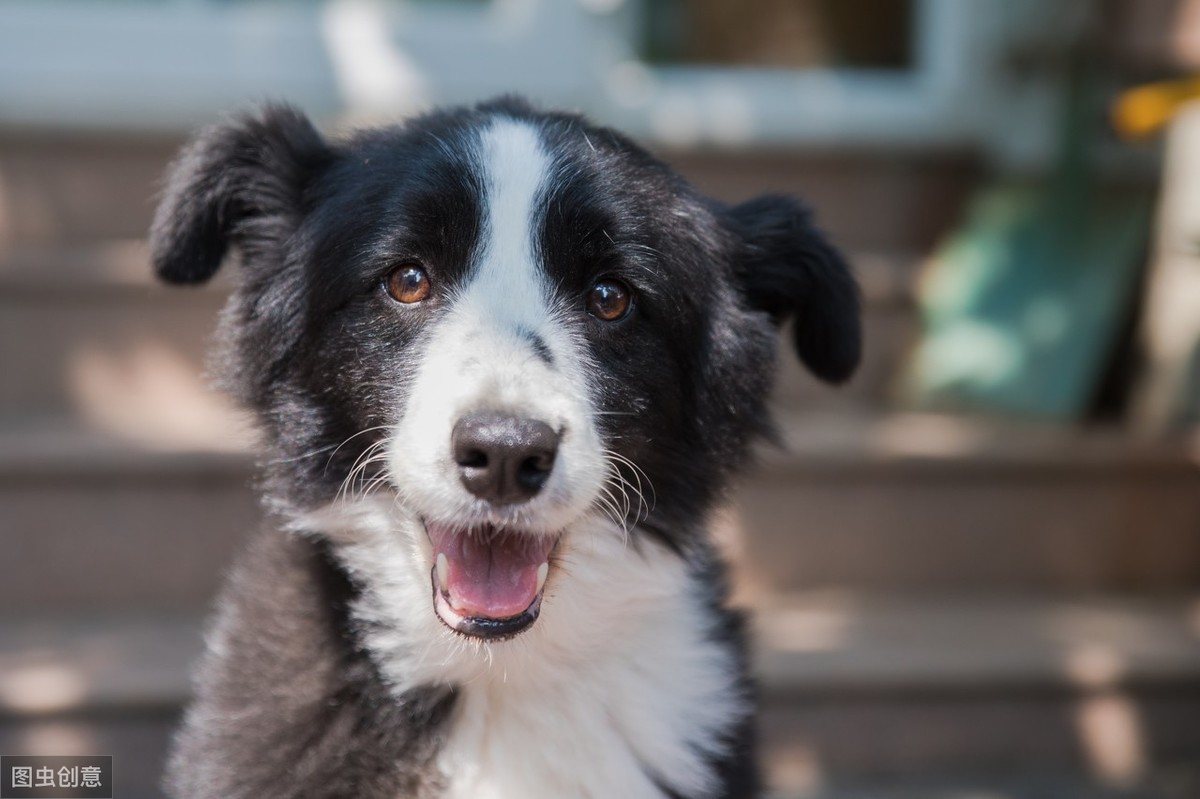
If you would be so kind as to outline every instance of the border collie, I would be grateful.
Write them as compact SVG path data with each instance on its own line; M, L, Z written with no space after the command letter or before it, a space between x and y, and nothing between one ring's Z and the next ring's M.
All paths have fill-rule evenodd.
M231 246L241 252L237 282L220 324L222 380L257 417L264 440L264 489L272 523L247 546L219 601L189 707L168 768L168 791L180 798L503 799L757 796L753 696L742 617L727 607L726 570L710 537L711 516L756 437L771 433L764 406L775 368L777 327L790 318L796 352L813 374L833 384L848 379L860 356L859 295L852 275L795 200L771 195L731 207L704 197L669 168L620 134L572 114L543 112L510 97L329 141L298 111L276 105L201 132L172 167L150 236L154 269L166 282L195 285L211 278Z

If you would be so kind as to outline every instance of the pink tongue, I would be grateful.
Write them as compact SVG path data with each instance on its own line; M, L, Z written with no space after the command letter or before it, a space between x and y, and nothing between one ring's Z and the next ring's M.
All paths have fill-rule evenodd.
M448 562L448 593L451 607L465 617L510 618L521 614L533 603L537 593L537 575L540 565L547 560L555 540L548 536L535 536L518 533L496 534L492 529L470 535L458 529L430 524L429 531L435 558L439 552L445 554Z

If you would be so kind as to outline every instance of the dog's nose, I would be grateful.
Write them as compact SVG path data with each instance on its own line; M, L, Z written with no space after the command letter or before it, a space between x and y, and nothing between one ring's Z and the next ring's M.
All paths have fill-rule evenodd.
M452 452L459 469L462 483L473 495L497 505L512 504L530 499L538 493L546 482L554 466L560 435L545 422L494 412L477 412L462 417L454 426L451 438Z

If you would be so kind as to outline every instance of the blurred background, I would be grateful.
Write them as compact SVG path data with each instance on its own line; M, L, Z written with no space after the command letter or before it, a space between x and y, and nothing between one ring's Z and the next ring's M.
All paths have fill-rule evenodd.
M0 0L0 753L115 755L118 797L152 797L168 734L185 699L201 623L222 570L261 514L253 488L253 438L246 421L205 383L203 358L229 279L191 291L153 286L142 241L164 166L192 127L269 97L305 108L329 133L515 89L544 104L581 109L640 138L708 193L734 202L768 190L800 194L855 264L865 291L867 350L861 374L842 391L817 386L787 357L774 401L785 447L768 447L721 523L721 538L737 562L739 600L757 609L765 765L777 799L1198 799L1200 795L1200 432L1200 100L1200 3L1195 0L244 0Z

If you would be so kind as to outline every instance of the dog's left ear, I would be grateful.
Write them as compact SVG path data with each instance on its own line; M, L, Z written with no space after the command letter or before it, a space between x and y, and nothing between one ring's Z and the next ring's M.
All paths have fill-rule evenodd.
M170 283L203 283L217 271L230 245L239 246L248 262L257 254L276 258L303 213L303 195L308 184L335 156L305 115L287 105L269 105L256 112L210 128L198 135L173 164L150 231L151 259L157 276Z
M810 211L797 201L785 196L763 196L726 210L735 234L741 239L739 256L734 268L750 306L768 313L778 325L790 317L793 321L794 343L799 358L817 377L834 384L845 382L857 368L861 352L861 304L858 286L845 260L812 225Z

